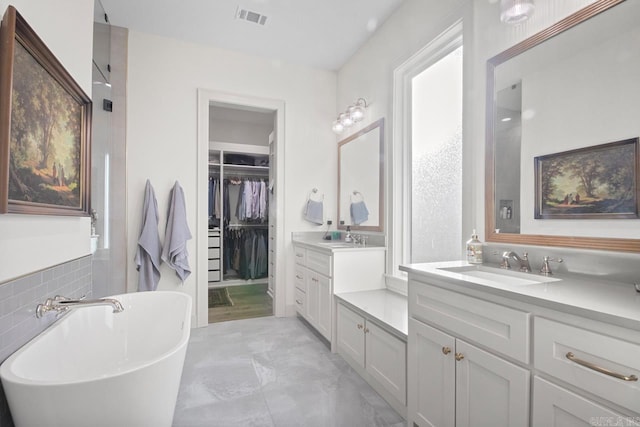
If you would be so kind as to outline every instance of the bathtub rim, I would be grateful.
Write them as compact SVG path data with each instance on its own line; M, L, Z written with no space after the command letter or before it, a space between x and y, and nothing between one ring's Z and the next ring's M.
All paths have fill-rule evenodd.
M169 358L177 353L187 346L190 337L191 325L192 297L187 293L176 291L152 291L153 294L173 294L186 298L187 302L187 309L183 320L185 325L184 332L179 340L173 348L145 362L110 375L101 375L99 374L85 378L69 381L48 381L28 379L15 374L12 368L15 361L21 354L29 350L35 343L38 339L51 333L55 327L62 324L74 315L77 310L71 310L63 315L46 328L46 329L34 337L12 354L0 364L0 379L5 387L5 383L9 383L21 386L30 386L51 387L71 385L76 385L110 379L117 378L148 367L162 360ZM132 292L104 297L117 299L118 297L142 294L144 292Z

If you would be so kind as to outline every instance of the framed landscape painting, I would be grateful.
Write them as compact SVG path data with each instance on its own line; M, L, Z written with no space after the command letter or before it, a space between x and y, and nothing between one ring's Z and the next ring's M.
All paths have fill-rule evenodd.
M638 138L634 138L615 142L537 157L535 159L535 180L536 184L535 219L621 219L638 218L638 199L640 184L638 172L640 163L638 148Z
M2 20L0 31L0 213L13 213L84 216L89 214L89 200L90 184L89 180L91 101L33 30L13 7L9 6Z

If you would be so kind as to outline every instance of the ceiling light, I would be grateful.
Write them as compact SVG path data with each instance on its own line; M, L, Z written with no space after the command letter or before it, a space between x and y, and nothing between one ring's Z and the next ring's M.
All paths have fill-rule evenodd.
M347 128L351 126L355 123L360 121L364 119L366 109L368 106L364 98L359 98L353 105L349 106L345 112L339 114L338 118L333 122L332 126L332 130L337 134L341 133Z
M511 121L511 117L506 117L500 120L503 122L507 122Z
M512 24L518 24L527 20L533 15L535 9L534 0L501 0L500 5L501 10L500 19L503 23Z

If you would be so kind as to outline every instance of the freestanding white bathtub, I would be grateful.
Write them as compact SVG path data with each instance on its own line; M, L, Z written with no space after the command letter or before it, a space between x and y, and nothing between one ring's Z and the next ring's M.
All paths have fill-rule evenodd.
M112 296L125 306L122 313L113 313L111 306L80 307L74 309L7 359L0 367L0 374L14 422L19 426L171 426L190 332L191 296L177 292L156 291Z

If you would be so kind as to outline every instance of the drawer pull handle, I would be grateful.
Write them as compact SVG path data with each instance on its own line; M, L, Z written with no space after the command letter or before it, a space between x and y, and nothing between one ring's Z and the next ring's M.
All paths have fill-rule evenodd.
M296 303L299 305L302 305L302 302L300 300L296 299Z
M446 346L442 348L442 350L443 354L447 355L451 352L451 348Z
M357 328L360 329L364 328L363 327L363 325L361 324L357 324Z
M367 333L369 333L369 329L367 328L365 328L364 331L365 335Z
M638 381L638 377L635 375L626 376L596 365L587 361L578 358L571 352L566 353L566 358L575 363L593 370L625 381Z
M299 279L303 279L303 277L298 275L296 275L296 278Z
M304 256L301 254L296 254L296 257L301 258Z
M455 357L456 361L460 361L464 359L464 355L461 353L455 353Z
M314 282L318 282L318 279L314 278L312 278L313 283Z

